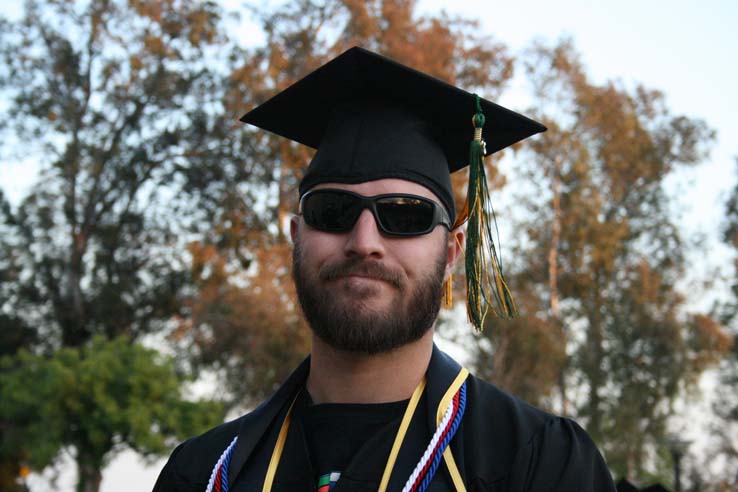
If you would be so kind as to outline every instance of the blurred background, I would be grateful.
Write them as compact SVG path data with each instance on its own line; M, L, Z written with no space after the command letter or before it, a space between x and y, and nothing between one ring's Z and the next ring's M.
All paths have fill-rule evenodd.
M244 412L270 394L309 350L308 331L296 306L290 275L291 246L285 234L285 222L296 207L296 186L312 151L238 123L239 116L351 46L361 45L543 121L550 130L486 161L499 225L503 264L522 314L513 321L490 320L478 335L466 321L463 289L456 292L457 307L443 312L437 327L439 343L480 376L545 409L578 419L600 447L614 476L641 487L658 482L669 490L718 492L738 490L738 281L738 175L738 72L733 61L738 44L738 2L622 1L606 5L583 1L299 0L270 1L102 0L33 0L0 6L0 491L149 491L167 455L179 441ZM458 200L463 202L465 175L454 176Z

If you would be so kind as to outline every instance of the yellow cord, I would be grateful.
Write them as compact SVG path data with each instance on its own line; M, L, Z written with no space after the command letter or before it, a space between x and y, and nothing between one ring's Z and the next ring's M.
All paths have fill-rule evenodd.
M414 391L409 402L397 433L383 473L379 488L379 492L386 492L391 475L404 438L415 411L426 385L426 381L424 377Z
M297 398L296 395L289 408L280 430L270 461L262 490L262 492L271 492L274 478L280 461L287 435L290 424L292 409Z
M454 396L457 392L468 376L469 372L466 368L462 368L453 382L449 387L439 403L437 410L437 426L441 423L444 414L446 410L451 403ZM466 489L452 454L450 444L445 450L443 454L448 470L457 492L466 492Z

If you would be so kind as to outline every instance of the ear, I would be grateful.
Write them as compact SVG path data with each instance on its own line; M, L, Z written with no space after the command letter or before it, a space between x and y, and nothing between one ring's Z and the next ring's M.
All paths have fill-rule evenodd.
M292 215L290 218L290 235L292 243L295 244L297 237L299 225L300 217L297 215Z
M453 268L458 260L462 253L465 240L465 232L462 225L451 231L449 234L447 246L447 256L444 281L448 279L451 275Z

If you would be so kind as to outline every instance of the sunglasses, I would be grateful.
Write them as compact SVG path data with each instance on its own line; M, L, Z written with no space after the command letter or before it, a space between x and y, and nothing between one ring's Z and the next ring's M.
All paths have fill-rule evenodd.
M385 234L393 236L417 236L430 233L439 223L450 229L450 220L447 212L441 205L427 198L410 194L385 194L367 197L346 190L330 189L318 189L307 192L300 200L300 213L308 225L320 231L335 233L347 232L352 229L364 209L370 210L380 230Z

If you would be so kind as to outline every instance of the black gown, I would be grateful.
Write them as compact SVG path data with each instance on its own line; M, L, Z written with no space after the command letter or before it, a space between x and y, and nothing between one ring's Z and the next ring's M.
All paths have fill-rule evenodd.
M466 490L470 492L615 492L611 475L599 451L584 430L572 420L551 415L527 404L494 386L469 375L467 379L467 405L461 424L449 445L458 476L463 482L463 489L454 484L450 463L444 459L427 491L434 492ZM228 470L230 492L261 492L278 435L292 403L303 389L309 370L309 360L305 360L273 396L252 412L180 444L173 452L154 486L154 492L204 492L214 465L223 451L237 434L238 439ZM426 378L427 383L403 440L386 489L390 492L400 492L426 447L436 427L439 403L462 369L453 359L434 347ZM360 448L341 475L332 492L377 492L400 424L383 427ZM274 478L272 492L316 492L316 481L300 419L292 417Z

